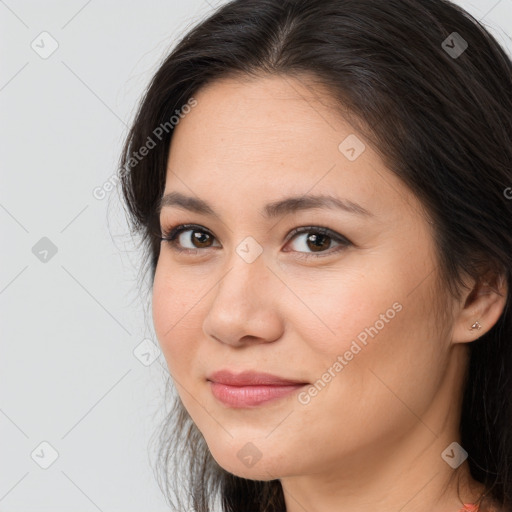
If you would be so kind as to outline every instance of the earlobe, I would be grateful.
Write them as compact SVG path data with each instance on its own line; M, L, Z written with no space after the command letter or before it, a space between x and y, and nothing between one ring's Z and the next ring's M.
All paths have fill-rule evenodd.
M452 338L452 343L464 343L474 341L492 329L499 319L502 314L506 304L508 289L506 279L502 274L490 280L477 282L473 285L472 289L467 292L461 302L461 306L455 322Z

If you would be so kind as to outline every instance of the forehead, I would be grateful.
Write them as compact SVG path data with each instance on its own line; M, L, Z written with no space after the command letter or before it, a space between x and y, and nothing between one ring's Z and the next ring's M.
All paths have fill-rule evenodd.
M224 144L217 148L217 154L231 143L244 145L243 150L249 152L255 146L262 145L271 147L283 142L290 146L295 140L295 151L299 150L299 146L305 137L328 137L334 144L345 131L353 131L343 118L334 112L334 99L323 89L313 86L305 81L283 76L267 76L259 78L230 78L219 80L205 86L194 95L198 105L179 122L174 133L174 140L186 137L189 143L194 136L201 137L201 143L223 140ZM311 145L305 148L310 150L315 149Z
M274 76L255 79L228 78L211 83L200 90L194 96L198 104L182 118L174 130L168 162L165 193L174 190L202 197L211 197L214 192L220 203L248 200L253 203L277 200L285 195L298 195L310 192L346 197L377 213L385 211L391 202L397 210L403 202L410 203L410 193L392 172L386 169L381 159L334 107L334 100L323 87L313 87L311 83L290 77ZM347 158L347 145L355 146L358 152L357 158Z

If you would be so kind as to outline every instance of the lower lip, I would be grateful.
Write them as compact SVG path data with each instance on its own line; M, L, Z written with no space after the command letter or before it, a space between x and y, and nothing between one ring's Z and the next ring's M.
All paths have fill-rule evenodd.
M306 385L307 384L279 385L264 385L242 386L232 386L210 381L212 393L215 397L226 405L237 408L256 406L261 404L287 396Z

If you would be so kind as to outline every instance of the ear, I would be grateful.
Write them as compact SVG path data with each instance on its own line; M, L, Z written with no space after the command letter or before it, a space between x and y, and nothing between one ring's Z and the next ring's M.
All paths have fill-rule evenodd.
M457 315L455 319L452 340L453 343L465 343L473 341L485 334L494 326L499 319L506 305L508 290L507 282L503 274L490 273L484 276L477 281L472 280L469 289L463 293Z

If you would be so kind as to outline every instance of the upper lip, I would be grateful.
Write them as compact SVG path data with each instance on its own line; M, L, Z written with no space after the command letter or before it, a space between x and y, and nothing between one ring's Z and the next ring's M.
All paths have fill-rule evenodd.
M286 385L307 384L307 382L294 379L285 378L270 374L248 370L236 374L228 370L221 370L212 373L207 378L207 380L222 384L234 386L265 385Z

